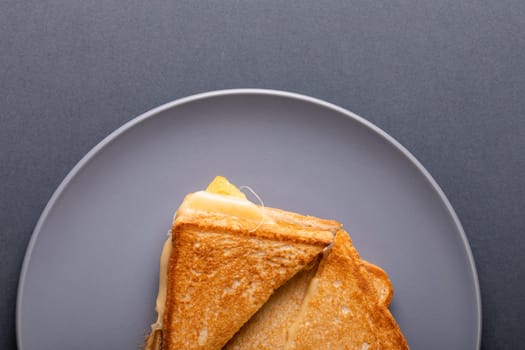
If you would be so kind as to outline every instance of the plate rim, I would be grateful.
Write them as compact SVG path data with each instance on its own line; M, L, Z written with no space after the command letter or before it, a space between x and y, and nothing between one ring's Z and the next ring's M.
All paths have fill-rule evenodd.
M382 129L364 118L344 108L321 99L298 93L272 89L244 88L209 91L195 94L168 102L152 109L130 120L112 132L87 152L68 173L53 193L41 214L31 235L24 257L18 283L16 302L16 319L15 323L17 347L23 350L21 334L21 306L23 302L22 297L27 273L30 263L33 250L43 225L55 204L69 184L85 165L95 158L98 153L120 136L144 121L160 113L185 104L211 98L238 95L258 95L279 97L304 102L328 109L349 118L370 130L386 141L395 149L403 155L412 163L428 182L434 191L440 198L458 231L466 253L469 265L473 278L475 290L477 325L476 323L476 348L480 350L482 327L482 315L481 294L477 269L468 239L456 213L442 189L422 164L398 141Z

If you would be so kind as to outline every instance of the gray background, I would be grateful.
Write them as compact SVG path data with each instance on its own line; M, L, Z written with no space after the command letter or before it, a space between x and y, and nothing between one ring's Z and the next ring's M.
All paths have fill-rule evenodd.
M377 124L405 145L433 175L454 206L468 236L478 268L483 306L483 348L521 348L525 340L521 319L525 313L525 270L522 256L525 245L525 182L525 1L452 1L434 0L412 1L164 1L4 1L0 2L0 206L0 348L15 348L15 300L19 273L28 239L44 206L64 176L86 152L111 131L142 112L173 99L208 90L241 87L275 88L308 94L341 105Z

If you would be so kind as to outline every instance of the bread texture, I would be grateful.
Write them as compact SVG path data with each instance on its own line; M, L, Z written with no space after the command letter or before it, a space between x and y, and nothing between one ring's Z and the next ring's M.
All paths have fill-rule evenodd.
M273 349L278 350L284 349L286 344L289 330L297 318L309 286L316 273L320 259L304 269L277 290L263 306L234 336L223 349L228 350L269 350ZM376 265L363 261L364 266L373 286L379 304L389 306L393 293L393 288L386 272Z
M307 227L299 228L295 225L261 225L255 232L250 229L254 227L252 222L220 215L201 215L197 213L190 214L186 213L176 219L172 229L172 242L173 250L169 262L167 295L163 323L162 350L187 349L221 349L232 337L270 297L276 289L289 280L319 255L322 251L333 239L333 232L320 230Z
M315 261L313 265L304 269L276 291L268 301L239 331L228 343L223 349L228 350L248 350L257 349L264 350L277 349L275 350L283 349L286 341L289 326L293 323L299 312L311 280L315 275L318 265L318 261Z
M408 349L408 345L397 324L386 306L379 303L367 271L349 237L345 231L341 230L337 232L334 244L329 252L324 257L319 266L316 275L312 280L298 316L295 322L290 328L288 335L288 342L285 347L286 350L324 349L364 349L371 350Z

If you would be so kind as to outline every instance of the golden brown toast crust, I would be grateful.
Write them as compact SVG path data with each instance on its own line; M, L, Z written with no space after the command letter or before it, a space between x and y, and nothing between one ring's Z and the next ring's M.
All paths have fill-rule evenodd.
M335 233L339 229L342 227L342 224L334 220L321 219L313 216L305 215L298 214L293 212L287 211L280 209L268 207L264 207L264 213L273 219L277 221L280 225L287 224L292 225L300 227L307 227L314 228L318 230L328 230Z
M394 289L391 281L386 272L380 267L374 264L368 262L364 260L361 260L370 278L370 280L376 292L379 304L384 306L388 308L390 304L393 297Z
M293 243L300 243L321 246L326 246L332 243L334 238L335 232L342 226L336 222L330 225L323 225L327 220L318 219L322 224L321 228L314 226L314 218L302 216L312 224L303 226L290 222L267 223L244 218L225 215L218 213L207 213L195 212L190 215L179 216L175 219L174 226L188 225L203 230L213 230L214 232L229 233L257 238L285 241ZM298 214L293 214L298 217L302 217Z
M173 249L169 263L167 296L163 324L162 350L185 349L220 349L239 329L268 299L274 291L307 265L330 243L329 237L333 237L332 232L304 228L300 229L278 225L263 225L253 233L248 228L253 226L253 222L245 222L240 218L230 219L224 216L208 215L194 215L177 218L172 229Z
M335 242L330 251L321 262L315 278L316 282L310 285L309 293L311 293L309 300L303 304L300 317L291 329L289 342L284 349L291 350L314 349L360 349L364 348L369 350L408 349L408 345L393 317L385 305L379 304L376 297L366 269L346 232L341 229L336 235Z

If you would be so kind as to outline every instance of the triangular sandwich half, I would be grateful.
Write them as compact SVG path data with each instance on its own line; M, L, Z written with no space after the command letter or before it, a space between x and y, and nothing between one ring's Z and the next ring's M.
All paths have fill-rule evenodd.
M336 235L335 241L332 247L324 256L320 263L315 276L310 284L297 318L288 331L288 341L284 350L325 349L354 349L371 350L408 349L407 343L396 322L386 306L378 302L376 294L372 291L374 287L368 278L368 273L350 239L345 231L339 230Z

